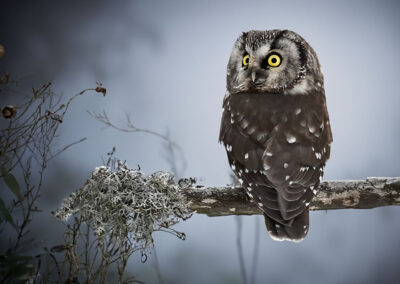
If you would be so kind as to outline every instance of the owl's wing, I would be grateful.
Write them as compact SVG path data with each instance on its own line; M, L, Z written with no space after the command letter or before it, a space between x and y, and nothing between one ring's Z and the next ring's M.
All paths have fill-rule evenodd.
M250 196L266 214L281 224L290 225L292 219L304 211L313 196L313 192L317 187L323 172L323 167L329 156L329 145L332 139L327 112L323 102L311 102L307 101L300 105L296 103L293 111L288 114L286 119L275 119L268 111L269 106L279 114L279 108L268 105L264 96L251 96L252 104L247 103L250 95L226 97L224 103L224 110L221 123L220 139L225 145L230 165ZM285 102L280 105L282 115L286 115L290 102ZM266 111L253 112L249 108L263 106ZM297 107L303 111L298 112Z
M319 110L315 111L311 110L301 116L289 118L287 122L274 128L268 141L264 152L262 158L264 169L264 173L268 180L278 192L278 202L281 214L284 220L289 220L300 214L309 204L318 186L323 175L323 168L329 156L330 150L331 134L329 124L329 120L321 114Z
M242 116L233 114L230 108L229 101L224 100L224 110L221 121L221 126L219 140L225 145L229 163L234 172L252 200L264 206L263 210L271 211L272 215L284 222L279 212L278 195L272 184L268 180L264 174L262 157L265 150L265 144L267 140L267 135L263 135L270 130L265 124L262 130L254 127L257 123L252 122L249 118L245 118ZM242 102L235 104L235 101L232 102L234 108L240 108L238 113L243 113L244 111L240 109L243 104ZM272 125L269 127L272 129Z

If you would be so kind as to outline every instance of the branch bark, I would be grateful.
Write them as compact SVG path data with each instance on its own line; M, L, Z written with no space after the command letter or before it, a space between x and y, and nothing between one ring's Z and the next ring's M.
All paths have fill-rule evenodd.
M383 178L367 178L366 180L332 181L325 181L320 184L318 193L313 199L310 205L310 210L354 209L367 209L384 206L393 205L400 205L400 177L392 178ZM249 200L243 188L239 186L209 187L198 186L192 187L184 192L188 200L190 209L197 211L200 214L206 214L210 216L245 215L263 214L256 205Z

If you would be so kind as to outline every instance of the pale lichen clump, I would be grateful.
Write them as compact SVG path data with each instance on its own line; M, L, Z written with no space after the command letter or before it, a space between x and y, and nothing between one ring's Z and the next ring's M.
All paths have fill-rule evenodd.
M96 168L84 186L65 199L60 207L54 214L57 219L66 221L73 215L79 213L84 221L94 232L99 239L111 238L120 244L126 241L134 242L143 250L149 249L153 244L152 232L157 231L166 231L172 233L180 238L184 239L185 235L170 228L174 224L191 217L192 213L187 206L182 190L189 185L185 183L175 183L172 174L162 171L147 176L139 170L128 169L125 164L119 163L115 170L102 166Z

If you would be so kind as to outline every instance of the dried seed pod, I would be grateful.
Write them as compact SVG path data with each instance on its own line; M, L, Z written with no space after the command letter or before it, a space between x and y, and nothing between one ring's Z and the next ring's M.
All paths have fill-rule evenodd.
M104 97L106 94L106 89L104 87L100 86L96 87L95 91L103 94Z
M3 57L5 53L5 49L3 45L0 44L0 58L2 58Z
M1 110L2 116L2 117L6 119L10 119L14 117L15 117L16 113L16 110L14 106L8 105L10 106L6 106Z

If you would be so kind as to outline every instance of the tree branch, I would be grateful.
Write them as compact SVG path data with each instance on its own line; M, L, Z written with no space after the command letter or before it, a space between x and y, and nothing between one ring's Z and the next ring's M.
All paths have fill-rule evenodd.
M332 181L325 181L320 184L318 193L313 199L310 205L310 210L354 209L367 209L384 206L393 205L400 205L400 177L394 178L367 178L366 180ZM210 216L245 215L262 214L261 210L257 207L254 203L250 202L243 188L238 186L214 187L205 187L199 186L192 187L184 192L189 202L190 209L195 210L200 214L206 214Z

